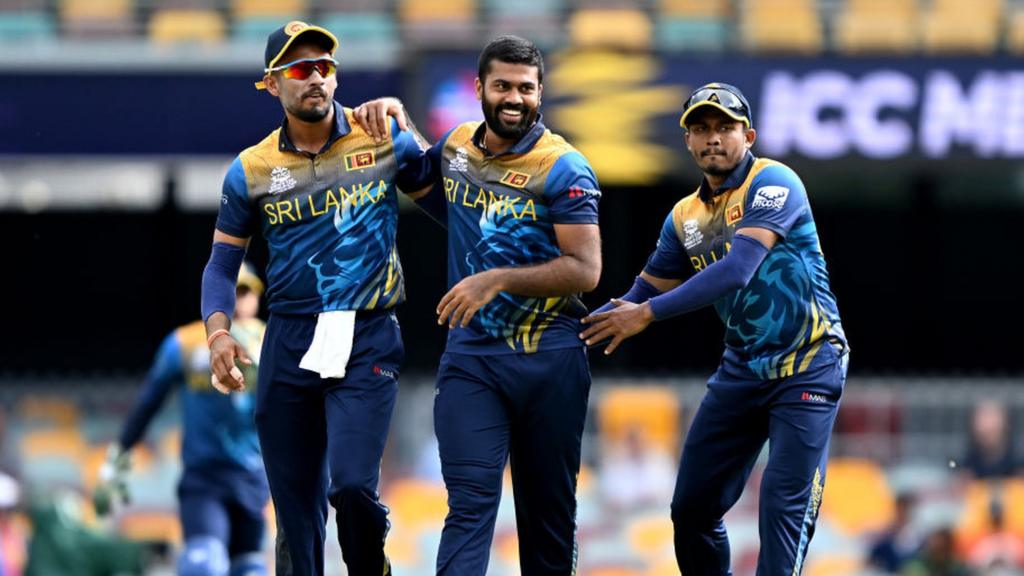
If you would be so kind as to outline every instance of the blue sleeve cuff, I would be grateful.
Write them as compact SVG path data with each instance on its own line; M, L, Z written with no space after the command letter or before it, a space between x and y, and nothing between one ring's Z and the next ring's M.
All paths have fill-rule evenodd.
M641 277L637 276L633 285L628 292L618 299L634 303L642 303L661 293L659 290ZM614 304L608 302L593 312L595 314L606 312L614 308Z
M203 273L201 296L201 312L204 323L213 314L217 312L223 312L229 317L233 316L235 305L237 277L245 254L245 248L221 242L215 242L212 247L210 259Z

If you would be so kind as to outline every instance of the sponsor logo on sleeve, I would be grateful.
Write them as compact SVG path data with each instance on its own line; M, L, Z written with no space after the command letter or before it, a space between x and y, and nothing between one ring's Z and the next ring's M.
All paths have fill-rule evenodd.
M789 194L790 189L780 186L765 186L760 188L755 192L755 196L751 206L753 208L761 208L773 210L781 210L785 204Z
M359 152L346 155L345 158L346 171L360 170L375 166L375 155L373 151L366 151L364 152Z
M517 188L524 188L530 179L530 175L512 170L507 170L503 177L501 178L500 182L507 185Z
M569 188L568 197L572 199L581 198L585 196L592 196L590 197L600 198L602 193L599 190L575 186Z

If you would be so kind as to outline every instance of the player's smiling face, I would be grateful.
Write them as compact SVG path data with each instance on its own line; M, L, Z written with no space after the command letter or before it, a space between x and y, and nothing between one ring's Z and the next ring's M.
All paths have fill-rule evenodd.
M485 78L477 78L476 83L477 96L481 100L484 117L489 131L501 140L516 142L525 135L536 121L543 87L540 83L538 70L536 66L503 62L499 60L492 60Z
M314 71L308 78L301 80L285 78L280 71L273 73L267 83L268 91L279 98L285 110L292 116L306 122L315 123L326 117L332 109L334 93L337 87L337 78L335 74L325 78L318 71ZM321 46L313 43L297 43L289 48L279 60L282 64L305 59L331 58L331 54Z
M756 138L754 129L748 129L744 123L736 120L710 105L703 108L696 110L688 117L685 138L687 147L704 173L716 176L726 176L739 165Z

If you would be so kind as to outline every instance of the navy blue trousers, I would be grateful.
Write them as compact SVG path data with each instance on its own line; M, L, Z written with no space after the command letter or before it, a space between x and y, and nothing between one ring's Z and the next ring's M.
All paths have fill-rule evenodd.
M327 379L297 366L312 340L316 321L314 316L272 315L269 319L259 366L256 420L265 465L278 520L279 534L277 568L278 575L321 576L324 572L324 547L328 500L337 510L338 535L344 560L351 576L380 576L385 573L384 540L389 527L386 508L379 502L378 487L381 461L397 392L397 376L405 356L398 323L391 311L357 314L352 353L343 379Z
M569 575L575 572L576 556L575 490L580 463L580 450L591 379L585 348L573 348L546 352L484 356L445 353L440 363L433 416L449 503L437 560L437 575L485 575L487 568L506 461L510 460L514 493L522 573L533 576L547 574Z
M186 469L178 486L179 512L185 542L197 536L211 536L224 543L230 558L261 551L265 529L264 508L268 499L266 483L262 470L255 472L246 472L235 470L190 470Z
M729 543L722 517L737 501L766 440L770 451L760 486L759 513L760 549L757 576L793 576L801 573L803 560L812 537L823 492L830 435L845 381L847 355L831 364L780 380L767 381L738 378L722 368L710 379L705 396L693 420L685 442L671 510L677 561L683 576L708 576L731 575Z

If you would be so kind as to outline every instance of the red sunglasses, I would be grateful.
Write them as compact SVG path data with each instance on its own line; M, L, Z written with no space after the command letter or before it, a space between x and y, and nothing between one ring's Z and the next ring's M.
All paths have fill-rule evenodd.
M264 70L267 74L281 70L283 76L288 79L300 80L304 80L310 77L315 69L324 79L334 75L337 70L337 63L334 59L328 58L319 58L315 59L302 59Z

